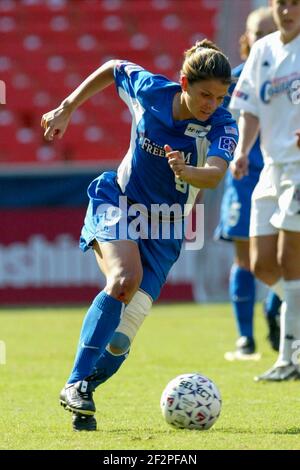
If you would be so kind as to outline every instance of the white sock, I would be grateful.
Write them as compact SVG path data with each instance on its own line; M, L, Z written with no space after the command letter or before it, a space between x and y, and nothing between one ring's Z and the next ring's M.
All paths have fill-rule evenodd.
M270 285L270 289L281 299L279 300L283 300L284 296L284 288L283 284L284 282L283 278L280 278L276 283L271 286Z
M296 363L298 362L300 341L300 278L299 280L283 281L284 299L281 310L281 318L280 322L281 326L280 341L280 347L279 356L276 364L285 364L291 362ZM297 352L297 347L298 349L298 355Z

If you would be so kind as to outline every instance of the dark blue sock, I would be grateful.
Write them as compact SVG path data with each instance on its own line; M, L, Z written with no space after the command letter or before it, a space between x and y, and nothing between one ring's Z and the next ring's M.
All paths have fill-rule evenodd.
M253 321L255 297L255 278L251 272L242 268L237 265L233 265L231 271L229 287L229 291L238 330L240 336L245 336L253 338Z
M121 366L125 359L128 357L129 351L124 354L118 355L114 355L109 352L106 349L97 361L95 365L94 370L90 379L94 387L95 388L109 379L112 375L116 373Z
M74 365L68 383L72 383L83 379L91 374L97 361L104 351L120 321L122 307L122 303L109 295L102 290L95 298L86 315L83 323Z
M264 303L264 312L267 318L273 318L279 315L280 315L280 308L282 303L279 297L271 290L269 290L268 294Z

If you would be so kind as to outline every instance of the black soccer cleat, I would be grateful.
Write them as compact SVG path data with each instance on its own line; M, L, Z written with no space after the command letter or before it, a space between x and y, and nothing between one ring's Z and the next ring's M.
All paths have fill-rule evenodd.
M256 351L256 347L254 339L251 337L241 336L236 343L236 350L232 351L226 352L224 356L226 360L231 361L257 361L261 359L261 354Z
M77 413L73 413L72 418L72 426L74 431L96 431L97 429L97 422L94 416L85 415Z
M254 339L250 337L242 336L237 340L236 344L237 352L238 350L241 355L251 355L255 353L256 347Z
M96 411L95 403L93 399L93 393L94 389L89 382L83 380L77 382L73 384L67 384L62 390L60 394L60 404L67 410L84 415L88 415L92 416Z

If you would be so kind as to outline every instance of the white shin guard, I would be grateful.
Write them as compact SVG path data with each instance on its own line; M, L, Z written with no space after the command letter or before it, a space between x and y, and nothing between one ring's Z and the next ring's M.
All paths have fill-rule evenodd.
M125 354L129 350L133 340L149 312L152 306L152 302L149 296L141 290L138 290L133 297L129 304L125 308L119 324L107 348L110 353L116 355ZM118 350L118 353L114 353L115 350Z

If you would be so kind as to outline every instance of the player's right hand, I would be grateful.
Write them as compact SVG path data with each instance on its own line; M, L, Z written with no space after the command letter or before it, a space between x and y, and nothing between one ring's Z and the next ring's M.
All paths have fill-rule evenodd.
M168 159L168 163L170 167L174 173L176 177L180 179L184 176L186 168L186 165L183 157L181 152L179 151L174 151L167 143L164 147L165 152L166 156Z
M248 169L249 163L248 156L244 154L239 154L241 155L236 156L233 161L230 165L230 170L232 174L235 179L240 179L248 175Z
M44 138L49 141L52 141L56 136L62 138L66 130L71 117L71 112L67 108L59 107L55 109L46 113L42 116L41 123L41 127L44 128Z

